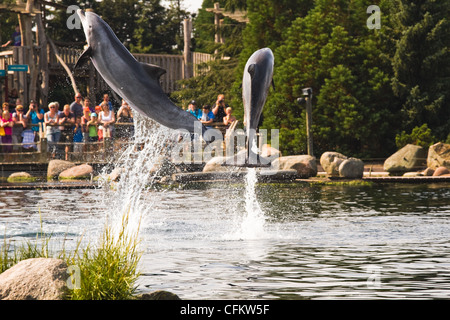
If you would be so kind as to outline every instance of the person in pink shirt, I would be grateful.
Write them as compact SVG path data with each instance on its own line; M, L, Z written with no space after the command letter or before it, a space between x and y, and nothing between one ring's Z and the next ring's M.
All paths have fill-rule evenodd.
M12 128L14 124L14 122L9 112L9 111L4 110L6 111L3 111L2 116L0 120L1 121L0 126L4 128L4 135L2 136L3 152L7 153L11 153L12 151Z

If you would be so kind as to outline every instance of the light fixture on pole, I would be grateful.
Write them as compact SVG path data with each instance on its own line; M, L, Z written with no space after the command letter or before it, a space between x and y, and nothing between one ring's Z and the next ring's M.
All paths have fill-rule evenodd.
M313 141L311 132L312 122L312 88L308 87L309 88L303 88L302 91L303 97L298 98L296 102L301 103L306 102L306 115L307 147L307 154L313 156Z

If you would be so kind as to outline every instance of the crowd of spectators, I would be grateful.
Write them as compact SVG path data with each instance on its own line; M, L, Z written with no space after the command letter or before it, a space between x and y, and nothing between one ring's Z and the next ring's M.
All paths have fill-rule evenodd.
M95 150L95 148L89 148L85 145L103 141L106 138L120 138L127 139L133 136L134 132L132 110L126 101L122 100L122 104L116 114L108 94L103 94L103 99L98 105L92 104L90 100L77 93L73 102L62 106L57 102L49 103L47 112L32 99L26 111L20 99L10 95L10 101L2 103L2 111L0 118L1 153L7 153L25 151L36 151L41 132L46 137L48 149L53 158L63 158L67 159L70 152L79 153L85 151Z
M203 124L208 128L211 128L212 123L223 123L227 128L237 119L232 114L233 110L229 105L225 103L225 97L223 94L219 94L216 101L212 106L208 104L203 105L200 110L195 100L191 100L186 111L189 112L199 120Z
M133 116L132 110L126 101L122 99L122 104L116 113L107 93L103 95L103 100L97 104L92 103L89 98L85 98L77 92L72 103L61 106L58 101L49 103L47 112L32 99L27 109L25 109L21 100L12 94L9 101L3 103L0 118L1 153L7 153L24 151L28 152L37 150L37 143L42 136L47 139L47 146L52 158L68 159L68 154L97 150L93 143L102 141L106 138L119 138L127 139L134 135ZM221 93L212 105L205 104L200 109L194 99L190 102L187 110L209 129L213 124L222 123L226 129L237 119L232 115L233 109L225 102L225 96Z

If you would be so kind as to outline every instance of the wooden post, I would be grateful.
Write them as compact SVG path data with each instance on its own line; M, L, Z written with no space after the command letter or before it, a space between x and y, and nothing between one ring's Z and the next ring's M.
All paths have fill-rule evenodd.
M220 10L220 5L217 1L217 3L214 3L215 15L214 21L215 27L215 43L220 43L220 14L216 12Z
M308 155L313 156L313 141L311 132L312 122L312 101L311 103L312 94L309 95L309 96L305 98L306 100L306 116L307 136L307 149Z
M191 69L193 66L192 55L190 50L191 42L191 31L192 33L191 20L189 19L184 19L184 50L183 54L184 60L184 70L183 79L188 79L192 77L193 73L192 71L191 73Z

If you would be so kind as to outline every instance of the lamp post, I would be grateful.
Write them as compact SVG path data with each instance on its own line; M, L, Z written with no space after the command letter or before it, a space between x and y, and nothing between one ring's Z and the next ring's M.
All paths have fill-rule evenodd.
M312 88L308 87L303 89L302 90L303 97L297 98L297 102L301 103L306 102L306 119L307 147L307 151L308 155L313 156L313 140L311 132L312 122Z

